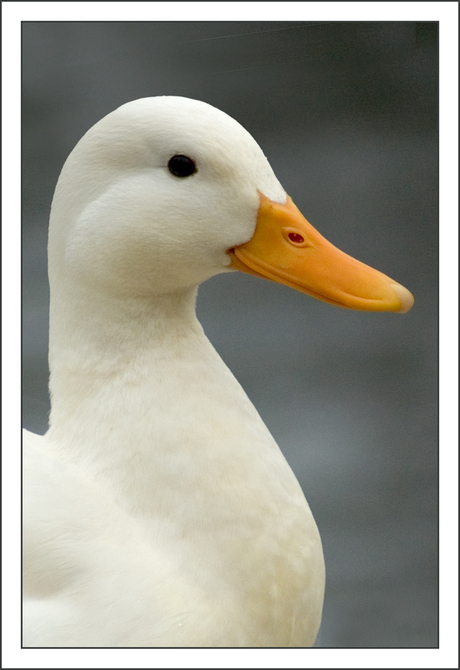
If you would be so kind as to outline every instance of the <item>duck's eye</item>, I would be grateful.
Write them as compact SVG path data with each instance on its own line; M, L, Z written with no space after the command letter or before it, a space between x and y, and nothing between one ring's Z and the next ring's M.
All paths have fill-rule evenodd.
M169 160L168 164L168 168L170 172L174 175L178 177L187 177L196 172L197 170L195 163L192 159L184 155L180 154L174 156Z

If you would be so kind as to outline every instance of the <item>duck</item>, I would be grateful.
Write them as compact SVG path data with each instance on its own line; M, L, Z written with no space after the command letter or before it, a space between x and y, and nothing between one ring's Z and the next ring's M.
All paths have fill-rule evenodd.
M24 430L23 443L23 646L31 647L312 647L321 622L325 585L325 567L319 531L299 483L255 407L205 335L195 310L198 285L216 274L240 271L280 283L337 306L368 311L408 312L414 300L410 292L394 280L338 250L305 219L281 185L258 143L235 119L207 103L179 96L155 96L124 103L89 129L70 154L59 177L51 206L48 249L50 296L49 355L51 408L47 433L42 436Z

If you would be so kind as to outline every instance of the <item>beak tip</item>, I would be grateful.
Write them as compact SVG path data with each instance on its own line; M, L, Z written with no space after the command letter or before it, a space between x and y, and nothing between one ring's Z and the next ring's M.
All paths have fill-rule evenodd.
M400 309L394 311L398 313L407 313L412 307L414 303L414 298L412 294L406 288L399 284L394 283L392 286L399 299L401 304Z

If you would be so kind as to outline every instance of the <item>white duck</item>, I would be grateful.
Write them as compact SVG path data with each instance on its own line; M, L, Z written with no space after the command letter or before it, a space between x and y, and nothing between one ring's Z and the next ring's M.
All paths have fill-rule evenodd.
M209 342L195 316L196 286L213 275L237 269L282 282L329 302L358 309L406 312L414 302L411 293L385 276L338 251L315 231L287 196L256 142L237 122L208 104L180 97L152 97L124 104L90 129L71 153L60 175L52 206L49 237L51 414L49 431L42 437L24 432L24 646L113 647L261 647L312 646L320 624L325 578L321 542L317 527L297 480L251 402Z

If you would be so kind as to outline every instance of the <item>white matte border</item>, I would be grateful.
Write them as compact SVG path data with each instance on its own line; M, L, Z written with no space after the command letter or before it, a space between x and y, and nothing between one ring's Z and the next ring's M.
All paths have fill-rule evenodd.
M193 20L212 21L250 20L265 21L373 21L434 21L446 19L455 22L455 2L264 2L262 6L261 2L110 2L110 13L106 2L3 2L4 21L108 21L143 21L164 20L175 21L180 14L181 21Z
M2 228L3 284L3 427L3 668L372 668L457 668L458 635L458 442L456 431L458 411L457 385L458 219L458 2L80 2L3 2L2 6L3 22L3 224ZM20 38L22 21L175 21L179 15L181 20L222 21L241 20L332 21L440 21L440 185L441 298L440 315L440 427L440 499L441 503L440 534L440 649L209 649L204 650L176 649L21 649L19 634L20 612L20 518L19 514L20 480L20 203Z

